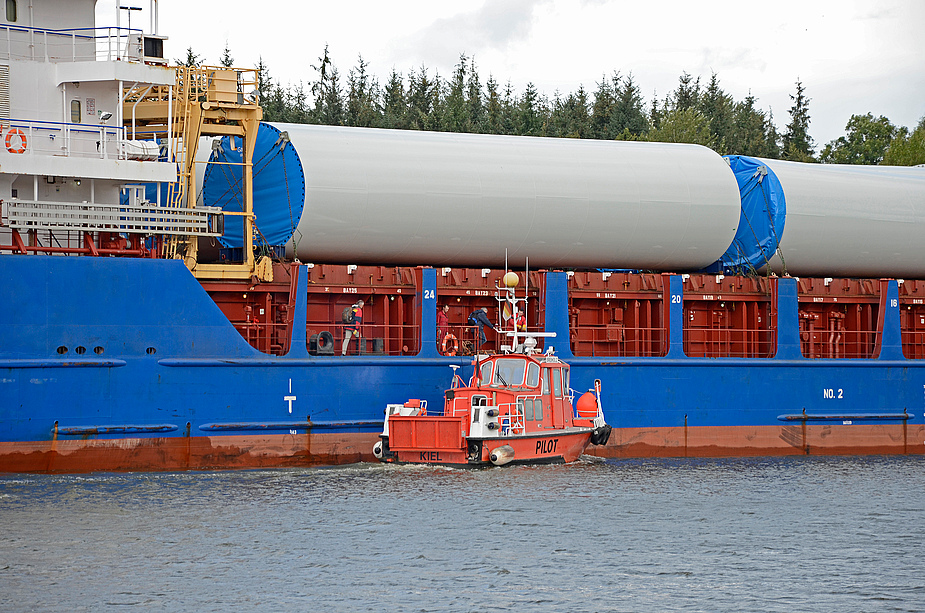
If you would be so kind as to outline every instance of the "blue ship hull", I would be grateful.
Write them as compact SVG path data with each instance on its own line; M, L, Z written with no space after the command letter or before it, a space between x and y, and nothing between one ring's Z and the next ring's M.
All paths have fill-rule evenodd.
M306 296L300 291L295 306L291 350L284 356L267 356L248 345L181 261L0 255L0 282L4 288L5 320L0 330L0 471L164 470L340 463L371 460L386 403L414 397L439 407L452 375L449 365L459 365L464 379L472 373L471 358L440 356L435 346L436 270L425 268L416 301L420 308L422 349L417 356L324 357L308 355L305 342ZM604 411L614 430L609 443L595 452L607 456L761 455L925 452L925 360L907 360L902 355L896 282L889 283L878 359L806 359L800 355L797 291L794 279L779 279L776 356L768 359L688 358L682 352L682 277L671 276L668 355L661 358L593 358L572 356L566 342L553 343L560 358L572 365L571 386L580 392L602 379ZM549 272L545 287L546 328L560 339L570 338L566 273Z

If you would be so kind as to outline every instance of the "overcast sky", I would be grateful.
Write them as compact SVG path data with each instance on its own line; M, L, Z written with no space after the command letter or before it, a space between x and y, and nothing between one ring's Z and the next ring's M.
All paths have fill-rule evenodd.
M686 71L706 83L715 71L724 90L739 101L752 92L762 110L772 109L779 130L784 131L797 79L802 81L810 101L810 133L819 149L842 134L851 114L885 115L895 124L913 128L925 113L925 0L779 0L772 2L561 0L476 0L278 1L274 2L159 0L160 33L169 37L164 50L170 59L183 58L189 46L209 64L218 64L226 41L237 66L253 67L262 56L273 79L286 84L310 83L317 77L312 68L326 45L344 81L361 54L381 84L393 68L404 75L423 66L448 78L461 53L474 58L483 83L491 74L502 84L510 82L519 95L530 81L546 96L575 92L581 84L592 94L604 75L632 73L648 105L656 94L660 100L677 86L679 76ZM144 7L133 15L132 26L148 29L148 0L121 0L123 4ZM114 24L116 0L98 0L98 25Z

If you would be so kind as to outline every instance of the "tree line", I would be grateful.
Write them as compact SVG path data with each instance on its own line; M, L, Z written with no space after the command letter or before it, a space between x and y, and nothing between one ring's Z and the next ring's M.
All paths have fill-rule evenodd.
M575 92L548 97L529 82L522 93L515 92L510 82L502 84L491 75L483 80L473 57L462 54L449 77L422 66L403 74L393 69L381 84L361 56L344 78L326 48L310 67L315 74L310 82L292 85L273 78L262 58L258 64L258 93L266 121L419 130L613 140L694 143L709 147L721 154L828 163L913 165L925 163L925 116L913 130L892 124L885 116L851 115L845 135L824 145L819 153L809 133L811 101L802 82L797 79L784 132L778 132L772 113L759 108L757 99L750 94L743 100L736 100L722 89L716 72L704 83L686 72L681 74L677 87L660 100L654 96L647 104L632 73L603 75L591 93L581 86ZM181 64L198 65L202 59L190 48ZM234 65L227 43L219 62L225 67Z

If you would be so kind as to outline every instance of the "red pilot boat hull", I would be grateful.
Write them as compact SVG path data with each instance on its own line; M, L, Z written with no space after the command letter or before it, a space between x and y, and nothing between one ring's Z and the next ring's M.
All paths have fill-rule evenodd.
M384 457L382 461L400 463L421 463L471 467L510 464L548 464L573 462L581 456L589 445L593 432L592 428L571 428L544 434L482 438L467 437L461 434L462 419L450 417L395 416L390 419L390 436L382 436L383 446L391 455ZM492 454L503 456L493 460Z

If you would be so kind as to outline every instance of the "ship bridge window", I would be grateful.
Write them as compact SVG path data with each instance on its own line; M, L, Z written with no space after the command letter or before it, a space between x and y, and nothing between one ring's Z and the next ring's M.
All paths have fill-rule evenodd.
M16 0L6 0L6 20L9 22L17 22L17 5Z
M555 397L562 397L561 374L561 370L557 368L553 370L553 388Z
M526 382L527 386L532 387L536 387L539 382L539 378L540 368L538 364L530 362L527 368L527 378Z
M508 359L500 359L496 360L495 376L491 383L507 386L512 385L522 385L524 381L525 369L525 361L522 359Z

